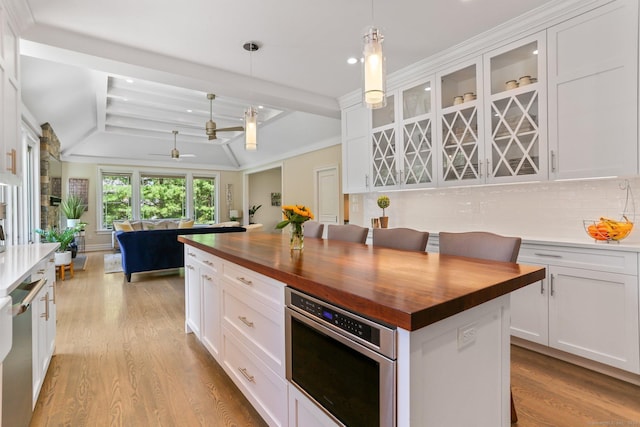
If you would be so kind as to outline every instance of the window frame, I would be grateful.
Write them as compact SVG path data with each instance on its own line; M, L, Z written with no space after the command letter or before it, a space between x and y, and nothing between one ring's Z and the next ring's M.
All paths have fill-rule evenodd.
M104 165L97 168L97 180L100 184L96 190L96 224L100 224L96 231L110 232L114 230L111 228L103 228L103 222L104 220L102 210L103 197L102 178L104 174L131 174L132 186L132 220L140 220L141 184L141 176L167 176L184 177L186 181L186 191L185 195L186 201L186 218L193 218L195 212L193 196L194 192L193 185L193 178L213 178L216 184L214 189L215 217L215 223L220 223L220 193L221 179L219 170L215 172L196 170L198 171L183 169L161 170L153 168L143 167L134 167L128 168Z

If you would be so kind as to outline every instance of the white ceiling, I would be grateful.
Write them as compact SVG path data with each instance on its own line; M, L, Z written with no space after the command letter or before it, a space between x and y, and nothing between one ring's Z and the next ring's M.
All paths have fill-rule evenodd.
M347 57L360 57L362 32L372 21L383 29L387 69L390 74L546 3L557 3L563 0L401 0L381 2L333 0L314 2L297 0L253 1L193 0L186 2L131 0L24 0L29 12L29 24L22 33L22 101L39 124L49 122L60 139L65 160L136 164L177 165L168 155L173 145L172 129L178 130L178 150L196 156L179 159L179 166L232 169L250 167L340 142L340 114L337 98L360 88L361 66L346 64ZM218 127L242 125L242 112L250 105L259 106L259 151L244 152L242 132L218 133L218 141L208 141L203 128L209 116L208 91L216 94L212 110ZM251 54L241 47L247 41L257 41L261 49Z

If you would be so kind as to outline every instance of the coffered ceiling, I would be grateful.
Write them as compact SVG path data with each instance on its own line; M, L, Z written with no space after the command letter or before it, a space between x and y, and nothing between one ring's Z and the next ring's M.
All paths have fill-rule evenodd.
M327 0L319 3L295 0L229 2L221 0L192 0L188 2L101 0L13 0L23 2L22 79L23 102L38 124L50 122L61 141L64 160L235 169L250 167L340 142L340 114L337 98L360 88L361 66L347 64L347 57L360 57L362 32L372 21L383 28L389 74L540 6L565 0L437 0L363 1ZM203 129L209 117L208 92L216 93L212 112L218 127L242 125L243 111L250 105L259 106L259 151L244 152L242 132L219 133L216 141L209 141ZM178 130L177 147L181 153L195 155L174 161L168 156L173 144L172 130ZM260 50L250 54L241 47L249 39L261 45Z

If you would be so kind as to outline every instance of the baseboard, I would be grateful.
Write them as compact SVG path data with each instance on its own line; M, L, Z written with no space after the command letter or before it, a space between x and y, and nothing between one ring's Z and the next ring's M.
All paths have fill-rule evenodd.
M113 247L112 247L111 243L106 243L102 244L96 244L86 245L85 248L85 252L104 251L114 251Z
M635 385L640 386L640 375L639 375L613 367L562 351L512 336L511 341L512 344L524 348L582 367Z

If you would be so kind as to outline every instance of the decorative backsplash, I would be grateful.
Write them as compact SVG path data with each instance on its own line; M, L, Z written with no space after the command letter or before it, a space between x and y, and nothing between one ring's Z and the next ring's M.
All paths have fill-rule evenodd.
M626 192L624 188L625 178L576 181L562 181L503 185L429 189L410 191L387 192L391 202L385 213L389 218L389 227L408 227L432 232L481 230L533 239L537 238L592 242L584 230L583 220L598 219L603 216L619 219L624 211ZM361 195L351 195L350 222L370 227L370 217L379 217L382 213L376 202L380 192ZM628 178L636 200L636 219L633 218L634 208L630 200L627 211L630 221L640 221L640 177ZM623 243L640 244L640 227L636 227ZM354 201L360 211L353 212Z

